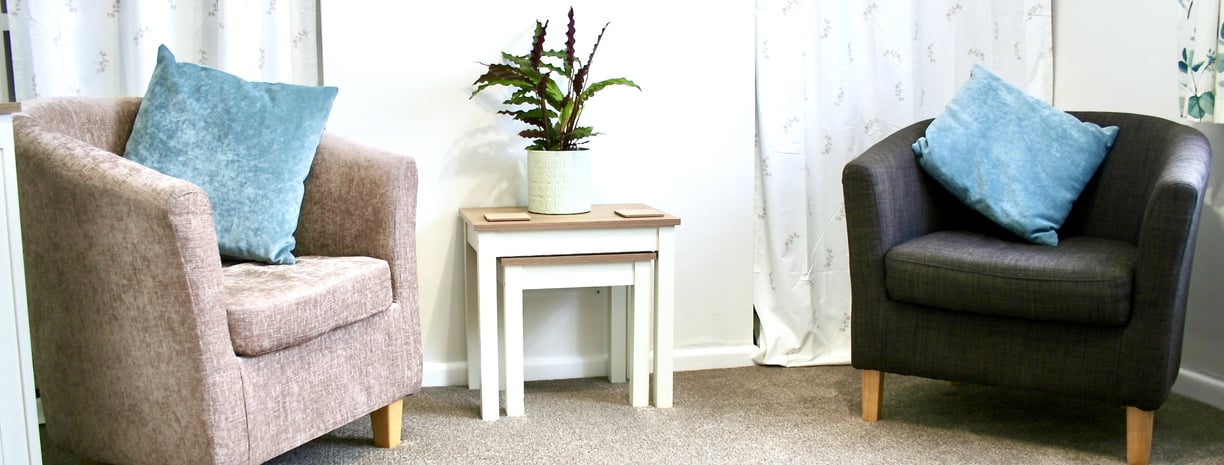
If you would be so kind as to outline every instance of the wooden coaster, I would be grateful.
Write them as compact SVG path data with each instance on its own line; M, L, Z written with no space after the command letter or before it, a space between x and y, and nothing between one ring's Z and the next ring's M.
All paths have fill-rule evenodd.
M619 209L615 210L616 214L622 217L629 218L636 218L659 217L663 216L663 213L657 210L646 208L642 208L638 209Z
M524 212L511 212L509 213L485 213L484 217L487 221L492 222L521 221L530 221L530 216Z

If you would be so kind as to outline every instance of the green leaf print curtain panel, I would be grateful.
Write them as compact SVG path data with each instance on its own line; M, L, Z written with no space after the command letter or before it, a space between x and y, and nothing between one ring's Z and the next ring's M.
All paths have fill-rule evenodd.
M1180 115L1184 118L1201 122L1224 122L1224 108L1217 108L1216 99L1224 88L1224 34L1224 24L1220 17L1222 0L1179 0L1181 11L1179 30L1179 93Z
M844 164L887 135L915 122L939 114L976 63L1049 103L1052 97L1053 76L1051 0L980 1L966 0L757 0L757 128L754 305L758 319L756 363L790 366L849 363L850 359L850 288L841 174Z

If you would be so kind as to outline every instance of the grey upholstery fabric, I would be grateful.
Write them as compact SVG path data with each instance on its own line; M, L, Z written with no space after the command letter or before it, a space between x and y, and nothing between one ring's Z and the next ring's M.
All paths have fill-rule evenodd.
M1004 239L963 231L939 231L909 240L892 248L885 255L886 290L890 298L902 302L946 309L1016 317L1044 321L1106 325L1123 325L1129 319L1132 269L1136 254L1136 247L1120 241L1082 236L1067 238L1054 247Z
M368 298L382 301L377 311L365 316L348 315L349 325L309 322L314 328L331 327L316 336L295 338L293 344L259 356L238 356L231 335L226 286L208 199L200 188L120 158L140 101L136 99L61 98L23 102L24 113L15 117L15 140L26 274L36 378L42 396L49 440L85 458L115 464L257 464L420 389L421 364L414 239L417 177L413 159L325 135L309 179L299 227L299 255L367 257L384 265L381 288Z
M886 256L897 246L939 231L964 231L1011 242L1014 238L953 198L919 168L909 144L922 135L929 121L920 122L888 136L845 167L843 177L849 239L852 288L852 363L857 368L965 382L1027 388L1155 410L1165 401L1179 369L1186 296L1197 225L1210 163L1210 148L1202 134L1192 128L1155 117L1114 113L1073 113L1081 120L1120 127L1119 139L1075 205L1059 235L1061 241L1117 241L1113 266L1124 266L1127 245L1134 249L1128 315L1121 324L1111 324L1105 316L1088 318L1096 324L1069 323L1066 309L1059 310L1064 316L1052 317L1042 308L1016 306L1003 313L973 308L950 309L904 302L890 296L889 277ZM932 287L927 296L942 294L941 302L958 292L953 282L931 280L907 285ZM1008 254L960 259L1000 260ZM1011 264L993 263L981 266L1007 269ZM981 303L979 295L967 298Z

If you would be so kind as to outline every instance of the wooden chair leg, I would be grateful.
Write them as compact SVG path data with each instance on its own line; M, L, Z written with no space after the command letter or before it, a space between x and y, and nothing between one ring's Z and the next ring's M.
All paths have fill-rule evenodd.
M862 420L869 422L874 422L879 420L882 397L883 381L883 373L875 370L863 370L862 387Z
M403 400L399 399L386 406L374 411L370 415L373 427L374 445L381 448L394 448L399 445L401 440Z
M1126 406L1127 416L1127 457L1129 465L1149 465L1150 459L1153 433L1154 411L1145 411L1135 407Z

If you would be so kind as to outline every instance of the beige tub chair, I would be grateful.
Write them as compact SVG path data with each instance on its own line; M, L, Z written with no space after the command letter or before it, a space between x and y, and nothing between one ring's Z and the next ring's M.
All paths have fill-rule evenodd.
M221 262L209 202L201 188L121 158L141 99L62 98L23 102L24 113L14 120L21 219L36 379L43 403L49 439L88 462L123 464L259 464L363 416L372 415L375 445L392 448L400 441L402 398L420 389L421 360L414 236L417 176L414 159L324 135L308 178L296 237L298 264L287 266Z

